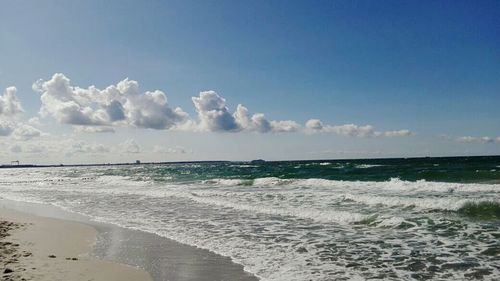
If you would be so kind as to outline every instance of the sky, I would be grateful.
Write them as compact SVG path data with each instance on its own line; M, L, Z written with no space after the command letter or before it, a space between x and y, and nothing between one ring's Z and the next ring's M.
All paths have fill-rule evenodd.
M473 155L499 155L500 149L500 1L494 1L187 1L27 1L0 1L0 165L17 159L22 163L51 164L128 162L136 161L233 160L265 159L270 160L403 157Z

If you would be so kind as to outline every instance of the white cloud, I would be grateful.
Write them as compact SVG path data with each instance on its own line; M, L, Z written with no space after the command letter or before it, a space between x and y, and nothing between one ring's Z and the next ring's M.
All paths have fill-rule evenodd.
M175 146L174 148L155 145L153 149L153 152L157 153L168 154L183 154L190 153L193 151L189 150L188 150L181 146Z
M11 121L0 120L0 136L9 136L13 132L15 128L14 123L10 122Z
M0 95L0 116L13 116L24 111L16 95L17 91L17 87L9 87L4 91L3 95Z
M67 150L67 154L76 154L80 153L87 154L98 154L107 153L111 151L110 148L107 147L101 144L93 143L89 143L82 141L75 141Z
M369 125L360 126L353 124L344 124L346 125L332 126L327 126L326 128L332 129L330 130L335 133L343 136L356 137L371 137L380 135L380 133L376 132L375 131L373 126Z
M142 128L163 129L169 129L178 124L185 122L188 118L188 114L178 107L172 110L168 105L166 95L160 91L156 91L152 92L147 92L142 95L131 95L124 104L125 114L129 123L136 127Z
M247 108L244 106L240 104L238 104L236 110L233 114L233 118L234 118L236 123L242 128L248 128L252 126L252 122L250 119L249 113Z
M23 140L23 141L32 139L40 136L44 133L32 126L21 122L17 122L13 120L0 120L0 136L11 136L15 140Z
M456 140L459 142L468 143L476 141L477 139L476 137L468 136L461 136L463 137L458 137Z
M20 119L18 115L24 111L16 95L17 91L16 87L8 87L0 97L0 136L6 137L9 136L16 140L28 140L42 135L42 132L34 127L28 124L23 123Z
M96 126L74 126L74 132L77 133L114 133L115 131L112 127L102 126Z
M248 128L252 130L254 130L261 133L266 133L271 131L272 129L270 122L265 118L264 114L260 113L257 113L252 116L250 120L251 120L250 126Z
M33 117L28 120L28 124L34 126L39 127L37 126L42 126L42 125L39 118L37 117Z
M32 126L25 124L19 124L14 130L12 134L15 140L29 140L38 137L42 135L42 132Z
M355 124L333 125L325 125L318 119L311 119L306 122L305 128L306 133L332 133L337 134L342 136L353 137L397 137L408 136L412 134L410 130L382 131L376 131L374 127L370 125L359 126Z
M24 152L32 154L38 154L45 153L47 152L47 148L45 146L33 144L29 144L31 145L28 145L26 150L24 150Z
M20 145L16 144L14 145L13 145L9 148L11 152L15 153L19 153L22 152L22 147Z
M294 132L299 130L300 129L300 125L296 122L291 120L286 120L282 121L270 121L272 129L274 132Z
M232 114L231 116L228 109L226 106L226 100L213 91L206 91L204 92L200 92L199 97L191 97L199 117L202 130L211 131L239 131L242 129Z
M134 139L129 139L119 145L120 149L121 147L121 152L128 153L139 153L141 152L141 148L138 144Z
M88 154L93 155L99 155L112 152L111 148L98 143L89 143L82 140L77 140L69 136L61 137L51 136L43 133L36 141L27 137L22 142L18 141L8 145L10 152L18 154L37 154L60 155L67 157L72 157L76 155Z
M116 126L123 126L156 129L171 129L187 131L224 132L239 132L244 131L266 133L272 132L277 133L301 131L301 126L293 120L268 120L263 113L250 114L245 106L238 104L235 111L231 112L226 104L226 100L214 91L201 91L198 96L191 98L198 116L197 120L190 119L187 113L180 108L173 108L169 106L165 93L158 90L150 92L140 92L138 82L127 79L101 90L92 85L86 89L72 86L69 79L62 74L57 73L48 81L39 80L33 84L33 89L41 93L42 106L40 112L41 116L51 116L61 123L75 125L75 132L112 132ZM310 119L306 123L304 132L309 133L333 133L344 136L357 137L399 137L411 135L410 130L376 131L372 125L361 126L356 124L332 125L324 125L319 119ZM9 128L4 128L5 134Z
M14 144L9 147L9 150L13 153L17 154L21 153L30 154L37 154L46 153L48 150L46 146L37 144L22 144L24 145L18 144Z
M307 121L305 125L306 130L308 130L312 133L317 132L321 132L324 130L324 126L322 122L318 119L311 119Z
M466 143L480 142L481 143L493 143L495 142L500 143L500 137L493 137L485 136L481 137L467 136L457 137L456 140L457 142Z
M480 140L481 142L486 143L493 143L495 141L494 138L488 137L481 137Z
M221 132L253 131L262 133L273 132L292 132L297 130L301 127L294 121L289 120L283 121L268 121L263 113L257 113L250 116L248 109L239 103L235 111L232 115L226 105L226 100L213 91L200 92L199 97L191 97L199 118L198 128L202 131Z
M383 132L384 136L389 137L398 137L409 136L413 133L409 130L405 129L402 130L390 131Z
M185 122L189 116L179 108L172 109L168 104L166 95L161 91L146 92L140 93L138 82L127 79L121 81L116 85L112 85L103 90L97 89L94 85L86 89L71 86L69 79L61 73L57 73L48 81L39 80L33 84L33 89L41 93L42 106L40 112L42 116L51 116L61 123L67 124L89 126L128 126L141 128L162 129L169 129L178 124Z

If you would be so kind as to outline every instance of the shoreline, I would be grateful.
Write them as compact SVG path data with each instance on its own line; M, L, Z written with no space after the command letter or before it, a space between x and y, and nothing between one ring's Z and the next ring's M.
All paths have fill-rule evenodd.
M186 245L152 233L124 228L110 224L92 221L88 217L67 211L54 206L37 203L31 203L4 199L0 197L0 221L5 219L4 212L18 213L28 218L54 220L58 222L79 225L93 230L97 238L85 256L106 263L116 264L148 273L150 279L144 279L148 281L161 281L165 280L178 281L213 280L258 281L259 279L250 273L245 271L242 265L234 263L231 259L197 247ZM59 280L55 278L42 279L38 278L30 280ZM81 279L64 278L60 280L79 280ZM104 279L93 279L97 280L116 280L109 278ZM129 281L129 279L117 279L120 280ZM143 279L132 279L138 281Z
M6 235L2 237L0 264L4 280L73 280L78 281L83 280L122 281L152 281L150 274L141 268L99 259L90 255L93 247L97 240L98 231L89 225L57 219L40 217L1 207L0 214L2 227L8 226Z

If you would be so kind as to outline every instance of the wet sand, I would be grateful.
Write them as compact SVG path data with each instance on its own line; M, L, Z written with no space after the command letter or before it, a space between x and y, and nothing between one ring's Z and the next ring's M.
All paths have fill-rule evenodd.
M0 269L2 273L2 280L85 280L99 280L148 281L152 280L149 273L139 268L97 259L89 254L97 238L97 230L87 225L55 219L39 217L7 209L1 207L0 212L2 234L0 238Z
M241 265L233 263L230 258L224 257L203 249L185 245L158 235L141 231L127 229L108 224L91 221L86 217L59 209L52 206L20 202L0 199L0 220L7 220L22 223L22 220L15 220L16 216L7 217L9 213L25 218L26 224L35 221L52 221L59 223L63 223L64 227L51 227L62 240L67 236L80 236L68 229L78 228L78 232L91 232L85 236L94 244L91 248L80 246L69 253L65 252L53 253L48 243L43 246L45 253L36 256L41 258L38 263L42 266L53 264L54 271L67 272L66 267L75 267L77 262L90 261L108 266L114 267L114 271L120 271L122 266L127 272L131 270L146 273L146 277L139 276L127 273L128 277L133 277L133 279L119 278L115 280L152 280L143 278L150 278L157 281L169 280L174 281L216 280L239 281L258 281L256 277L245 271ZM79 274L88 279L66 278L42 277L39 273L47 274L45 270L41 273L24 266L26 273L36 277L28 280L113 280L113 276L103 278L99 276L93 277L91 272L80 269ZM14 235L8 239L27 235L27 228L21 227L12 231ZM33 245L18 242L22 251L32 252ZM44 229L34 228L31 233L42 233ZM53 254L57 258L48 258ZM76 249L83 253L75 253ZM78 260L72 260L74 255ZM3 272L2 262L0 268ZM145 271L138 269L142 267Z

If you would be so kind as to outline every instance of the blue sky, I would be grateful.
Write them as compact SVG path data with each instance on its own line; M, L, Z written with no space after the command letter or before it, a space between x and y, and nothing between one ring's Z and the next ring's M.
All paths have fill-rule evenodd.
M258 158L286 159L459 155L470 154L500 154L500 56L500 2L494 1L1 1L0 10L0 92L10 86L17 87L16 95L25 112L1 116L7 122L22 123L40 132L39 136L26 137L14 128L0 138L5 150L3 159L19 158L31 162L67 162L124 161L135 158L150 160L226 159L239 160ZM34 91L31 85L37 80L50 81L55 73L63 73L73 87L87 88L92 85L102 90L127 78L139 82L141 92L161 90L168 99L169 108L181 107L191 125L182 127L180 121L171 127L151 128L150 124L139 124L129 117L123 120L83 124L63 118L52 101L44 106L50 113L40 115L44 90ZM249 114L264 113L267 121L293 120L298 126L286 132L276 124L264 130L256 124L244 125L238 120L227 121L233 125L231 131L221 129L193 105L192 98L209 89L224 97L230 118L239 103L248 108ZM82 133L82 126L113 129L114 133ZM374 129L367 133L358 128L346 134L346 123L358 126L372 125ZM311 130L305 125L309 119L320 119L323 128ZM56 153L61 137L71 141L62 146L78 148ZM403 130L411 132L388 137L385 132ZM101 105L90 105L95 111L112 100L107 100Z

